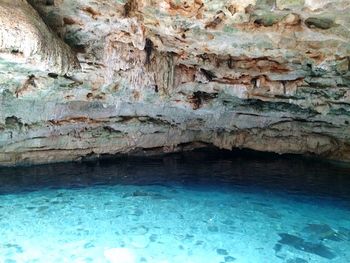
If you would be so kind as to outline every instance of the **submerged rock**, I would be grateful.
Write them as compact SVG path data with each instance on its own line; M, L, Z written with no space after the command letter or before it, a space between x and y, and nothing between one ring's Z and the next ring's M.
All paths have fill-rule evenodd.
M330 248L326 246L321 243L315 243L306 241L300 237L285 233L280 233L279 235L281 239L277 242L280 244L289 246L301 251L317 255L324 258L328 259L332 259L336 257L336 255Z
M340 231L337 231L333 229L328 225L324 224L310 224L304 228L303 231L310 239L323 240L342 241L347 240L347 238L345 234Z
M294 259L289 259L285 262L288 263L308 263L308 261L301 258L292 258Z
M218 255L228 255L228 254L227 250L223 249L217 249L216 251Z
M224 262L233 262L237 259L231 256L225 256L224 260L226 261Z

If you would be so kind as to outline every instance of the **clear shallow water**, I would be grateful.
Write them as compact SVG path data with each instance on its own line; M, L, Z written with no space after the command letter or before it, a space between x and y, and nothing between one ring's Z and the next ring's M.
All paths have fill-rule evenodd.
M350 262L350 168L316 161L278 157L224 155L217 153L191 153L150 159L123 159L106 162L78 164L60 164L27 168L0 169L0 262L163 262L253 262L283 262L294 263L317 262Z

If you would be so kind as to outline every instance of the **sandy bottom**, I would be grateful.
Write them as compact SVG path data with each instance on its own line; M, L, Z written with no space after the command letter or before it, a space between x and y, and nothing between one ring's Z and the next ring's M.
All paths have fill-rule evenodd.
M114 185L69 189L48 189L23 193L0 195L0 262L8 263L17 262L116 262L120 263L141 262L161 263L170 262L193 262L198 263L209 262L242 262L262 263L285 262L289 263L322 262L346 263L350 262L350 208L328 199L298 196L260 190L226 187L214 187L152 186Z

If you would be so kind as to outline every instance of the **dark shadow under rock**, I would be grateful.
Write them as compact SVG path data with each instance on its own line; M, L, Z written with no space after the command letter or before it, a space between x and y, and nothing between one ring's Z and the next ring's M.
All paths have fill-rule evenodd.
M337 256L336 255L330 248L326 246L321 243L316 243L305 241L303 238L285 233L281 233L278 235L282 238L277 242L280 244L289 246L301 251L317 255L324 258L331 259L335 258Z

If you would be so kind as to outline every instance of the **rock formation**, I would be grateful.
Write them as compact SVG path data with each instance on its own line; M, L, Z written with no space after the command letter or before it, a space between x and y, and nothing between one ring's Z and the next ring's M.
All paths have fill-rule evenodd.
M312 154L332 159L350 161L350 0L344 0L107 0L22 0L0 0L0 140L0 165L26 164L76 160L110 154L140 152L169 152L211 145L227 149L244 148L282 153Z
M63 75L67 73L71 70L78 67L79 64L69 46L52 33L43 22L37 13L27 2L20 0L2 0L0 4L0 51L2 71L8 71L11 66L19 66L26 67L28 71L37 70L46 71Z

